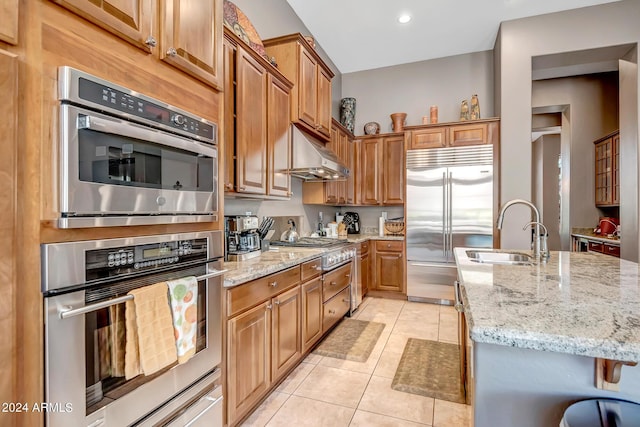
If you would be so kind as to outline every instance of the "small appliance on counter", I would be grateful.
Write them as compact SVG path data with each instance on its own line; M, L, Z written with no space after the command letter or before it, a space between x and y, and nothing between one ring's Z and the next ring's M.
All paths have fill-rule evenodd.
M249 214L242 216L225 216L225 240L226 244L225 257L225 261L241 261L256 257L261 254L259 227L258 217L254 215Z
M342 221L344 222L346 226L347 234L359 234L361 229L360 220L358 213L354 212L345 212L344 216Z

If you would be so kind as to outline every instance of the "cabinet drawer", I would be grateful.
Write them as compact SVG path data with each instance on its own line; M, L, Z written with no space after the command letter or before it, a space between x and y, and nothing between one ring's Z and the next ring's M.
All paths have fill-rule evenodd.
M327 301L350 284L353 261L324 275L323 286L323 301Z
M369 251L369 241L365 241L360 244L360 255L367 255Z
M379 240L375 242L376 246L376 251L391 252L402 252L404 247L404 241L391 241Z
M281 292L289 288L294 286L300 282L300 266L295 266L284 271L260 278L245 284L240 285L231 289L227 293L227 315L230 317L253 306L261 303Z
M301 279L304 283L308 280L321 274L321 258L318 258L311 260L301 264Z
M329 329L349 311L350 307L350 298L349 287L347 287L323 305L323 333Z
M432 129L426 129L412 132L410 148L413 149L419 149L434 148L445 147L447 143L446 136L447 128L434 128Z
M454 146L488 144L488 127L486 123L481 124L476 124L453 126L449 127L449 145Z
M608 255L611 255L616 257L620 257L620 246L604 244L603 247L604 248L603 252Z
M603 244L599 242L589 241L589 245L588 249L589 251L600 252L602 253L603 251Z

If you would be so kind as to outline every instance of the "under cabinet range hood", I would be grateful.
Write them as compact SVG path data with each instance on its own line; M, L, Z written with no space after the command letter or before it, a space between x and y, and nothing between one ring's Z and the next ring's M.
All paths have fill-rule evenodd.
M295 126L292 126L292 167L289 171L290 175L308 181L317 181L344 180L349 176L350 172L348 168L340 161L334 153L326 148L322 143L311 136L306 134Z

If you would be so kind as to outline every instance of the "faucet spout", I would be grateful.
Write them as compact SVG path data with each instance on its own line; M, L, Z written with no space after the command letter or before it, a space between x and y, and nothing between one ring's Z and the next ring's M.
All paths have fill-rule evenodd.
M502 227L506 210L510 207L517 204L523 204L531 208L534 214L535 218L534 222L535 224L535 230L534 245L533 249L535 258L539 259L541 254L540 249L541 244L540 237L540 215L539 211L536 206L532 203L526 200L522 199L514 199L505 203L500 210L497 220L496 225L498 229L502 229Z

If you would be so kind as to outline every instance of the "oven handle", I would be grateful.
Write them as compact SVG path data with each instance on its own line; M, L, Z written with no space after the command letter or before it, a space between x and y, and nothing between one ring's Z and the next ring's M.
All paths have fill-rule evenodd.
M156 143L215 158L218 156L215 148L206 146L196 141L181 137L126 121L113 118L108 120L85 114L78 115L77 129L88 129L98 132L112 134Z
M59 315L61 319L65 319L95 311L115 305L134 299L134 295L127 295L118 297L105 301L100 302L82 307L74 309L70 306L66 306L59 309ZM196 277L197 281L205 280L223 275L223 274L229 270L226 269L222 270L209 270L206 274Z

